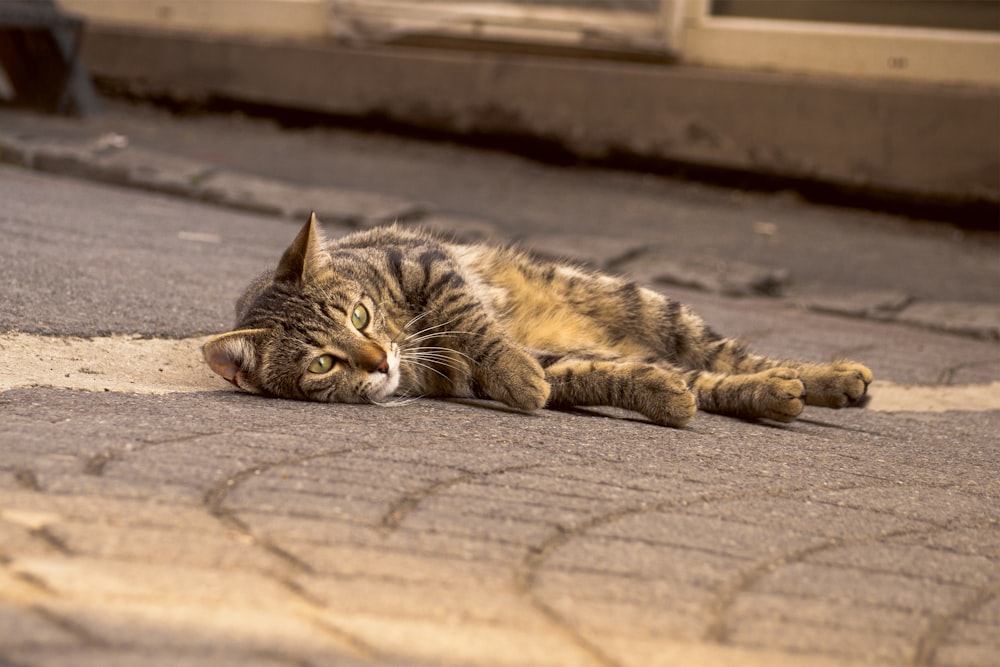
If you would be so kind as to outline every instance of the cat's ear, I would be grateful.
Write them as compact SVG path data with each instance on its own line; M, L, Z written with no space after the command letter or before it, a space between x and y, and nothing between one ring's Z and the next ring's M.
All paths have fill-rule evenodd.
M202 347L204 359L215 372L239 388L254 391L253 387L248 385L247 381L253 374L259 363L257 348L258 338L265 330L261 329L248 329L229 332L212 337ZM242 379L243 383L238 382Z
M328 256L323 252L324 238L314 211L291 245L282 256L274 276L275 282L284 282L305 283L321 274L328 267Z

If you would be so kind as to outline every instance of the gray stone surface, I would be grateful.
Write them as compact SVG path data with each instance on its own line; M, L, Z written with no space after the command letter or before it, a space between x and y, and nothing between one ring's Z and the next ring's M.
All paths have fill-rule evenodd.
M625 236L601 235L591 235L575 233L562 234L532 234L522 240L520 244L539 256L583 264L599 269L612 270L622 265L627 259L643 252L645 247L641 241Z
M464 242L472 242L495 241L504 239L497 226L488 220L472 216L436 213L431 211L419 219L420 226L433 232Z
M789 289L790 273L787 268L762 266L743 261L717 256L686 256L679 259L674 252L664 248L654 248L636 254L617 265L617 269L647 283L694 288L730 296L781 296Z
M220 330L231 324L233 301L250 279L274 262L298 226L288 221L247 226L236 212L209 208L158 195L144 195L108 187L96 191L89 185L63 178L42 179L31 173L0 165L0 197L4 198L3 236L17 241L0 247L0 275L6 287L0 309L0 329L49 334L92 336L115 332L177 337Z
M900 321L958 334L969 335L991 340L1000 340L1000 304L991 304L960 302L923 302L913 304L902 310L896 318Z
M883 319L891 319L910 303L912 297L907 294L891 290L878 290L864 292L829 295L816 295L802 302L805 307L818 311L857 317L865 317Z

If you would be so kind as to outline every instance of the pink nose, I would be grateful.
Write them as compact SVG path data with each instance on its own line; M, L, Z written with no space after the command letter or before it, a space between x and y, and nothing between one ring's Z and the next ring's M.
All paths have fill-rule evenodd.
M351 365L360 370L369 373L373 373L377 372L385 374L389 373L389 366L386 352L379 346L373 343L369 343L357 352L357 354L351 362Z

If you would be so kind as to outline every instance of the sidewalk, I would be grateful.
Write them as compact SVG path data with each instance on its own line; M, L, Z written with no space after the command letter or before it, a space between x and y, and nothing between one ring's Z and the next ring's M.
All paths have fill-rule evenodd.
M254 119L175 118L119 106L103 118L82 123L0 111L0 362L0 664L24 667L159 665L279 667L287 665L641 667L677 665L986 667L1000 660L1000 509L998 503L1000 346L997 342L996 240L908 221L617 173L556 169L505 156L385 137L284 130ZM661 429L624 413L597 409L522 415L482 402L419 401L392 409L258 399L234 392L199 361L198 344L230 324L232 301L252 275L274 261L313 207L332 236L388 220L428 224L465 236L515 239L536 250L633 273L691 305L722 332L744 336L763 353L817 359L851 356L871 365L877 376L870 410L811 409L788 427L699 414L688 429ZM948 320L911 318L922 307L955 310Z

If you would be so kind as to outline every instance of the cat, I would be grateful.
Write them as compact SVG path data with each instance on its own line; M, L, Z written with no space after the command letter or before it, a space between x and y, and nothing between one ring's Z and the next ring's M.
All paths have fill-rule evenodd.
M867 367L856 362L814 363L777 360L751 353L740 341L719 336L686 306L627 279L533 257L507 247L453 242L427 232L392 226L357 232L333 241L325 241L314 213L273 270L258 277L238 300L236 329L210 338L203 346L204 359L214 371L243 391L268 396L326 402L390 404L414 397L492 398L520 411L581 406L612 406L638 412L656 424L681 428L700 410L748 419L793 421L807 404L832 408L864 404L873 375Z

